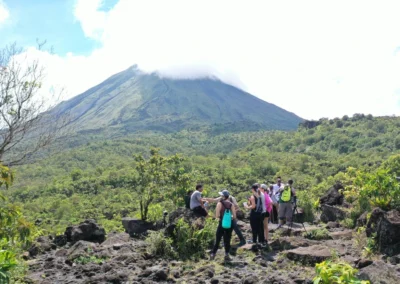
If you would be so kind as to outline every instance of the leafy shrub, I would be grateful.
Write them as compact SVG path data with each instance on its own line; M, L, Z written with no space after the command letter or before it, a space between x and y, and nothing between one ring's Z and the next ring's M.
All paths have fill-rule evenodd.
M315 217L314 214L314 212L315 202L310 198L309 193L302 191L298 191L297 194L298 202L298 206L303 209L303 214L304 218L303 221L306 222L313 222ZM319 206L319 201L318 204Z
M374 236L369 238L367 237L366 232L365 233L366 229L365 227L361 227L357 229L357 230L353 235L354 244L358 250L362 251L363 257L367 258L371 258L374 254L376 251L376 244Z
M80 264L84 265L90 263L95 263L99 264L100 263L104 263L105 259L104 258L100 258L92 255L93 256L80 256L74 260L74 263Z
M175 231L175 239L173 240L173 244L175 248L179 258L184 259L197 259L205 255L205 251L211 247L213 243L218 223L217 221L209 218L207 218L202 229L197 228L196 225L187 223L181 218L177 223Z
M355 276L358 270L351 267L348 263L342 262L337 262L337 263L329 261L326 261L316 264L316 275L313 280L315 284L337 284L341 283L346 284L369 284L369 281L364 281L360 280Z
M340 222L341 226L345 227L346 228L353 229L355 227L355 223L353 219L351 218L347 218L341 221Z
M17 266L17 263L15 255L13 252L5 250L0 250L0 283L9 283L10 279L10 271Z
M150 232L145 241L147 245L147 250L149 254L165 258L174 258L176 257L176 253L173 249L172 244L173 243L172 239L165 237L164 232L162 231L152 231L154 232Z
M394 175L390 173L390 170L382 168L373 173L369 173L359 172L354 182L354 185L359 188L360 193L360 197L368 199L372 207L379 207L385 210L389 210L393 208L400 208L400 185Z
M315 229L311 231L307 232L309 233L304 233L304 237L308 238L309 239L318 240L322 240L331 239L330 235L328 230L324 228L320 229Z

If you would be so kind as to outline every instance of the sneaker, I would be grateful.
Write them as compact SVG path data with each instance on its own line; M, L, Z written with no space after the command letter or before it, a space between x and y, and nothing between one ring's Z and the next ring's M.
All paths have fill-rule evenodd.
M278 229L282 228L282 224L279 224L276 229Z
M230 256L228 255L230 254L226 254L224 260L227 261L231 261L232 260Z
M210 255L210 260L214 260L215 259L215 255L216 254L212 253Z

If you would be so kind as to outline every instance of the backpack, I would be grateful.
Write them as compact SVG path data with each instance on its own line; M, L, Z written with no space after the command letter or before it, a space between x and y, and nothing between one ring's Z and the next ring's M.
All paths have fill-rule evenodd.
M225 209L224 212L222 219L222 228L226 229L230 229L232 225L232 214L231 209L226 207L224 203L224 202L221 201L221 202Z
M291 190L290 186L285 186L284 190L281 195L281 200L284 202L289 202L291 199Z
M260 214L263 212L263 208L262 203L263 202L261 196L259 197L254 196L254 197L256 201L256 208L253 210L257 213L261 213Z

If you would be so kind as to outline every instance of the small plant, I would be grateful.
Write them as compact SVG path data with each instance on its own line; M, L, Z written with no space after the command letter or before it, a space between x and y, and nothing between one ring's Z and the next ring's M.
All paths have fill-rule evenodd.
M331 239L330 235L328 230L324 228L320 229L315 229L307 233L308 234L304 233L303 236L306 238L314 240L322 240Z
M149 254L161 257L170 258L175 258L176 256L176 252L174 252L172 245L172 239L165 237L163 231L153 231L148 235L145 241L146 241L147 245L147 250Z
M341 221L340 220L340 225L346 228L353 229L355 226L354 220L351 218L347 218L345 219Z
M313 284L337 284L341 283L346 284L368 284L371 282L367 281L360 280L355 276L358 270L353 268L349 264L344 262L339 262L326 261L316 264L316 275L313 280Z
M86 264L91 263L95 263L100 264L98 263L103 263L105 262L105 258L100 258L96 256L92 255L93 256L80 256L74 260L74 263L79 264L85 265Z

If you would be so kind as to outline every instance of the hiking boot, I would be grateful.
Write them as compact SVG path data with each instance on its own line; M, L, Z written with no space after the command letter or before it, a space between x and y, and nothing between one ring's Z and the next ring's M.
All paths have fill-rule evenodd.
M233 259L228 255L230 254L226 254L224 258L225 261L230 261Z
M214 260L215 259L215 255L216 254L212 253L210 255L210 260Z

